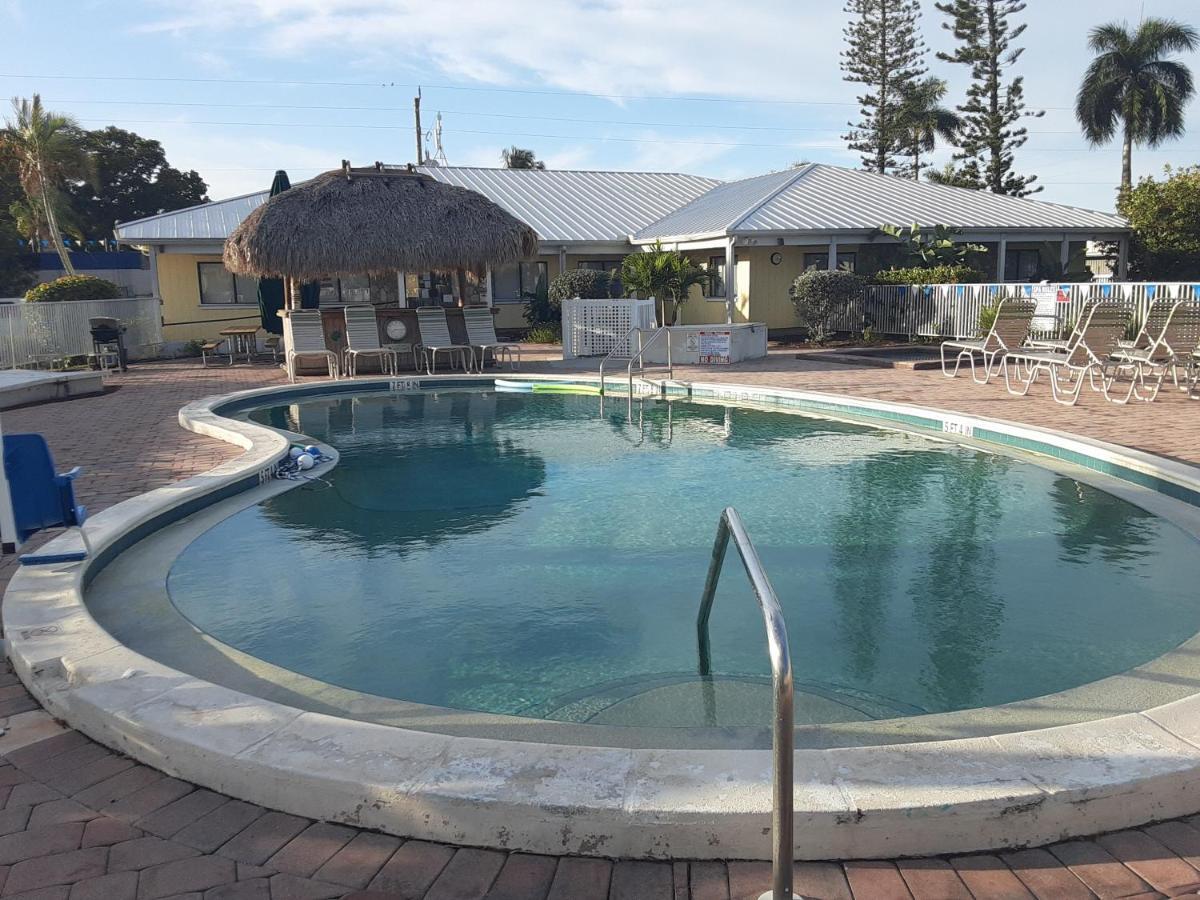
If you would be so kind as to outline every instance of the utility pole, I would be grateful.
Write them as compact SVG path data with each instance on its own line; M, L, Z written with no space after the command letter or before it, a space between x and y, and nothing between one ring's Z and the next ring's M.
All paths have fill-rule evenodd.
M423 164L423 134L420 115L421 89L418 85L418 93L414 100L415 133L416 141L416 164L419 166Z

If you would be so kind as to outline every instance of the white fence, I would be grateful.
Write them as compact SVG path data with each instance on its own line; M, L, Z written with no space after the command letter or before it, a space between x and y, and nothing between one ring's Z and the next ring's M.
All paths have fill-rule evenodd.
M1052 336L1074 322L1086 302L1096 300L1119 302L1134 308L1141 319L1154 300L1182 299L1200 303L1200 283L1115 283L1097 282L1075 284L993 284L885 286L869 286L863 304L847 311L836 323L837 330L859 332L867 324L878 334L955 338L968 338L977 334L980 311L1004 298L1026 298L1038 300L1039 315L1034 324L1037 337Z
M623 343L634 326L648 330L655 325L655 301L651 299L576 299L562 302L563 359L606 355Z
M25 302L0 304L0 369L53 364L68 357L86 355L93 350L89 324L89 318L104 316L118 319L126 325L125 345L132 359L152 355L163 342L160 300L155 297L89 301Z

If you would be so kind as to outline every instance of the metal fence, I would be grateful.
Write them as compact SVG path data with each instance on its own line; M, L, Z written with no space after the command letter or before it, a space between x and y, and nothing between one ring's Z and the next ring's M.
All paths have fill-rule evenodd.
M118 319L126 325L125 344L132 359L154 355L163 342L160 299L154 297L112 300L0 303L0 368L53 366L70 357L87 355L93 350L89 324L89 318L104 316Z
M1200 303L1200 283L1118 283L1096 282L1076 284L1000 284L869 286L863 303L846 311L835 323L838 331L860 332L867 324L877 334L950 338L966 338L977 335L980 311L1004 298L1036 299L1039 313L1034 322L1036 337L1051 337L1068 328L1077 318L1085 303L1097 300L1118 302L1134 308L1138 317L1143 318L1154 300L1180 299Z

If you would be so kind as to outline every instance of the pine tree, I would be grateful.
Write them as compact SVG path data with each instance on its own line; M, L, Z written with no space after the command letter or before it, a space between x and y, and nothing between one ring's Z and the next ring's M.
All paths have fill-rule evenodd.
M1026 24L1015 25L1009 20L1025 9L1025 0L951 0L935 3L936 8L950 18L942 26L952 32L960 44L953 53L937 53L940 60L970 66L972 80L965 103L958 107L962 120L958 138L959 151L955 156L959 180L999 194L1026 196L1041 190L1041 186L1033 187L1036 177L1017 174L1014 170L1014 154L1027 140L1027 129L1018 124L1022 118L1043 116L1043 111L1027 112L1023 94L1023 78L1006 74L1023 53L1023 48L1011 46L1025 30Z
M927 72L923 62L926 48L917 28L921 10L918 0L847 0L845 11L854 17L844 31L847 46L841 55L845 80L864 85L867 89L857 99L861 106L861 121L857 124L849 123L852 130L844 137L850 149L861 151L863 168L883 174L897 171L897 153L903 152L906 141L905 130L900 122L899 112L909 85Z

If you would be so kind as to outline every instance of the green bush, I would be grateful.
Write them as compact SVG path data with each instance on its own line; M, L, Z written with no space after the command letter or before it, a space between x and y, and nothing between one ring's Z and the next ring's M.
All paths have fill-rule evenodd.
M35 286L26 293L25 300L31 302L79 301L113 299L121 297L121 290L115 283L91 275L70 275L60 277L50 282Z
M797 277L788 291L801 324L808 330L808 341L820 344L833 334L833 321L851 304L862 300L865 293L865 280L850 271L812 269Z
M984 281L983 273L965 264L925 267L894 268L878 272L872 278L873 284L886 285L912 285L980 283Z
M551 302L560 304L564 300L576 298L589 299L602 299L611 297L611 273L589 269L576 269L561 273L552 280L549 287L548 298Z
M978 327L980 335L987 335L993 326L999 309L999 304L995 304L983 307L980 311L978 319Z
M525 336L525 341L530 343L541 344L561 344L561 333L560 328L546 324L547 325L539 325L529 329Z

